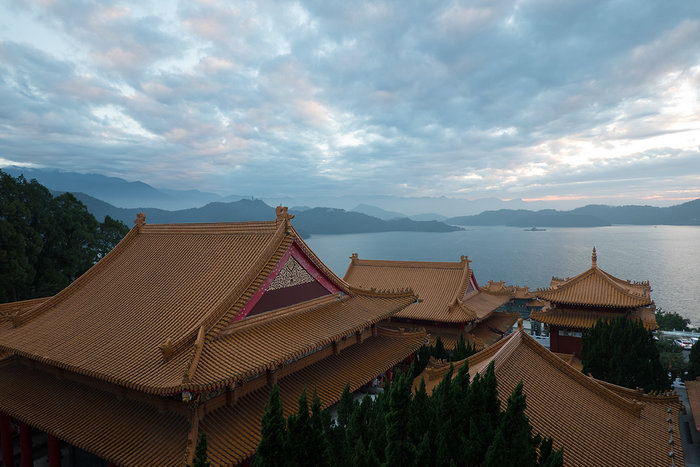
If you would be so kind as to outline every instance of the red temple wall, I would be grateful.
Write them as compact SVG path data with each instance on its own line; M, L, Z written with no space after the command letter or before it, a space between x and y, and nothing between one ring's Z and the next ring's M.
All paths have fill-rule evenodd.
M559 330L568 331L568 329L562 329L557 326L550 326L550 349L552 352L568 354L575 354L577 358L581 358L582 339L580 337L564 336L559 335Z

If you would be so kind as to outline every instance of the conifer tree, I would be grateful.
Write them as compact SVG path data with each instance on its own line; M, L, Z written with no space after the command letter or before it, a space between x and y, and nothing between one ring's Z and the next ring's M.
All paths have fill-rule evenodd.
M207 446L206 435L203 431L200 435L199 440L196 446L195 450L195 454L192 461L192 464L187 464L187 467L210 467L210 463L207 456Z
M306 457L309 450L312 439L309 418L309 410L306 390L304 389L301 394L298 401L298 409L296 413L291 415L287 418L287 425L286 438L287 454L285 458L286 465L302 467L306 464Z
M254 463L255 467L281 467L285 465L286 455L286 438L285 421L279 391L279 387L275 384L272 388L268 403L263 416L261 426L262 437L258 447Z
M520 381L508 399L506 410L502 415L493 441L486 452L484 466L489 467L498 467L506 465L517 467L531 467L537 465L537 454L531 433L531 428L528 420L524 413L526 405L526 398L522 391L523 385Z
M646 330L640 320L629 319L623 316L606 322L599 320L594 327L584 332L581 352L583 372L592 374L596 378L618 385L633 389L638 387L643 388L647 391L669 389L670 381L659 359L659 352L650 331Z
M415 457L415 446L410 442L409 435L409 428L411 397L410 389L411 379L408 374L400 374L390 388L388 398L389 402L386 417L386 461L388 465L397 466L406 466L410 465Z
M436 340L435 347L434 346L433 356L438 359L445 360L448 358L448 355L440 336L438 336Z
M453 361L457 361L462 360L468 357L474 353L473 348L471 344L467 345L463 334L460 334L459 339L454 349L452 359Z
M325 465L332 465L332 455L330 446L327 435L330 421L327 411L321 410L321 402L315 389L314 389L311 406L311 416L309 420L310 428L309 430L310 436L309 448L306 461L307 465L313 465L321 467Z

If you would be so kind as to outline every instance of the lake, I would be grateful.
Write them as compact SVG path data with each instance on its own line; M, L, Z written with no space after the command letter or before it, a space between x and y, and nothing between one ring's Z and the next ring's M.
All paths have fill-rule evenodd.
M485 284L488 280L503 281L510 285L529 286L531 290L549 285L552 276L571 277L590 268L592 247L596 246L599 268L621 279L636 281L650 280L653 298L657 306L669 311L674 311L690 319L694 326L700 326L700 226L616 226L593 228L549 228L545 231L525 231L521 228L497 226L482 227L468 227L463 231L444 233L401 232L337 235L313 235L306 241L318 256L339 276L343 277L350 261L349 256L354 252L366 259L438 261L459 261L460 255L468 255L478 284Z

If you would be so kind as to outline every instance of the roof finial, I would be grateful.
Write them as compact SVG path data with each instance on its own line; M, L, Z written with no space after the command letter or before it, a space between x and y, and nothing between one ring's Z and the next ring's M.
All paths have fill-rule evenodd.
M523 331L524 327L524 325L522 317L520 319L519 317L517 323L518 329L519 331Z
M593 247L592 256L592 267L597 267L597 256L596 249L597 248Z
M352 262L356 262L359 258L358 253L352 253L352 254L350 258Z
M145 219L145 213L141 212L143 213L138 213L135 220L133 221L136 226L141 227L145 225L146 224Z
M288 208L285 206L277 206L276 209L276 214L277 218L276 219L277 223L284 222L288 224L289 220L294 219L294 215L289 215L288 212Z

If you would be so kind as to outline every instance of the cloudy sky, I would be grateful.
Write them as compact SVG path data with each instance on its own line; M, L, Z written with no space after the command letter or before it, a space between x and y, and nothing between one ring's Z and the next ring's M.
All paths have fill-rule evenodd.
M591 201L640 200L662 205L700 197L700 2L692 0L636 0L594 1L528 0L352 2L183 1L93 2L77 0L0 1L0 165L19 164L105 174L169 188L197 188L222 194L239 193L259 196L365 194L412 196L486 197Z

